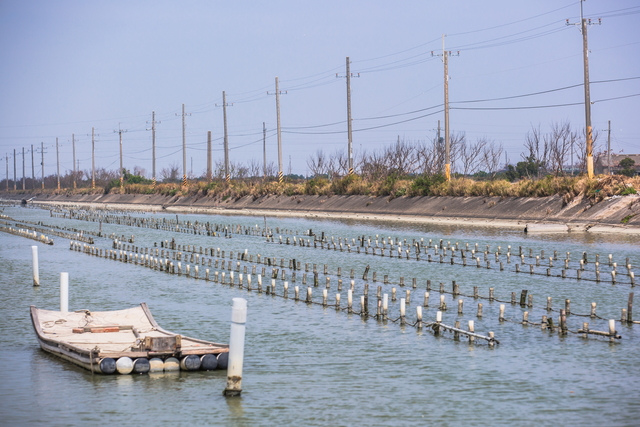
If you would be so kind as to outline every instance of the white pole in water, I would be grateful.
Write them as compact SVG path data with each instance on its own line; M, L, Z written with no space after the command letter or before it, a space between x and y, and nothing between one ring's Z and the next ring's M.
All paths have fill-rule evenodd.
M60 310L63 314L68 312L68 297L69 275L67 272L61 272L60 275Z
M242 389L242 374L244 350L245 327L247 314L247 301L242 298L233 298L233 302L231 318L231 328L229 346L229 350L227 374L227 384L223 394L225 396L240 396Z
M32 249L33 269L33 286L40 286L39 272L38 251L38 247L36 246L32 246L31 249Z

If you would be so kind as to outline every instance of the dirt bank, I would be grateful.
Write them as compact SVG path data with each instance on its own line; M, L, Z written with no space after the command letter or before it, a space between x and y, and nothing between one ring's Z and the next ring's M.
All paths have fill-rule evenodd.
M579 198L567 204L558 196L535 198L467 197L428 197L400 198L357 196L267 196L256 198L249 196L234 200L222 200L205 197L172 197L156 195L109 194L105 195L44 195L37 195L32 203L61 203L107 205L113 208L151 210L174 212L221 214L235 214L303 217L356 218L364 220L387 219L411 222L432 223L443 223L521 228L531 223L530 230L564 231L617 232L640 234L640 196L636 195L609 198L593 205L586 198ZM2 194L1 198L19 200L34 195ZM539 224L550 224L546 228Z

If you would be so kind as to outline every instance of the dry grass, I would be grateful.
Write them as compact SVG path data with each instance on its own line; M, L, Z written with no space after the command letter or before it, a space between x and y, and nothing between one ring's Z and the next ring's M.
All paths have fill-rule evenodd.
M356 175L330 180L323 178L315 178L308 180L278 182L274 180L242 180L203 182L192 182L186 187L176 183L159 183L154 187L149 184L126 184L122 191L119 186L107 189L110 194L157 194L167 196L189 196L215 198L222 200L233 199L249 196L256 198L271 195L279 196L310 195L361 195L398 197L431 196L444 196L463 197L478 196L509 197L541 197L557 195L562 196L566 204L578 196L589 198L592 202L598 202L606 197L635 193L636 189L640 189L640 177L631 178L619 175L611 176L602 175L590 180L584 176L574 177L554 177L550 176L537 180L524 179L513 183L504 180L482 181L458 177L447 182L440 176L402 177L391 176L381 180L371 180ZM105 188L79 188L74 190L68 189L42 189L9 191L18 194L101 194L106 192Z

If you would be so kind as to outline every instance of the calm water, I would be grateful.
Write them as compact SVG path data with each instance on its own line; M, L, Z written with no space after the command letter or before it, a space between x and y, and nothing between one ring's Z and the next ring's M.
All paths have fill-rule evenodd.
M188 425L453 425L640 425L640 326L615 325L623 339L611 345L605 338L585 339L573 333L563 337L536 327L498 321L499 303L465 297L464 314L458 316L456 303L448 293L444 324L474 320L478 334L493 331L500 344L492 349L482 341L470 346L466 340L455 341L450 333L436 338L430 330L363 319L358 315L196 279L176 276L69 250L68 239L54 237L55 246L45 246L21 237L0 233L1 287L0 417L2 425ZM70 309L110 310L126 308L146 301L160 325L174 332L220 342L228 342L231 298L242 297L249 301L242 398L225 399L222 395L226 379L225 372L128 376L96 376L40 351L29 318L29 305L50 309L59 309L59 272L70 272ZM589 314L591 301L598 302L597 315L618 320L632 288L627 284L616 285L513 273L515 258L502 271L375 257L368 255L264 243L261 237L236 235L228 239L105 224L102 231L135 237L137 246L152 246L154 242L175 238L177 243L239 251L318 264L322 283L313 292L317 302L324 287L323 263L334 272L341 266L345 285L341 293L344 307L350 268L361 278L365 265L378 273L378 283L370 283L370 301L375 300L375 287L381 285L387 294L393 285L382 285L383 274L396 283L400 276L419 279L406 315L412 322L429 278L433 282L429 307L424 309L424 321L434 321L439 295L437 283L444 282L448 292L454 279L466 295L477 285L482 296L493 286L497 298L509 301L511 293L526 289L535 296L529 319L537 323L546 313L546 297L552 297L555 310L569 297L572 312ZM526 236L517 231L409 225L389 222L368 223L266 218L268 226L300 231L311 229L336 237L381 236L405 239L421 238L484 246L533 249L535 254L571 253L574 263L585 250L591 259L598 252L603 262L610 253L620 266L628 256L637 274L640 270L640 241L639 237L584 234ZM98 223L52 218L47 210L4 207L4 214L13 218L97 231ZM264 226L263 217L179 215L181 220ZM39 245L41 287L31 286L31 245ZM586 320L594 330L607 330L606 321L569 315L569 329L578 330ZM506 303L506 318L520 321L524 308ZM334 302L338 278L332 277L329 302ZM96 247L111 248L110 239L96 239ZM484 303L484 317L476 318L477 302ZM364 283L356 278L356 300ZM611 268L602 265L603 279ZM397 313L398 301L390 309Z

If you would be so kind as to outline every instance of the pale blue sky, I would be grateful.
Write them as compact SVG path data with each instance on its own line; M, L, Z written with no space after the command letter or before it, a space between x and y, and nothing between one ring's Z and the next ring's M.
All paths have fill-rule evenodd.
M118 125L129 131L123 135L124 167L141 166L151 173L151 132L146 130L153 110L161 124L157 125L158 171L172 163L182 165L180 104L186 104L188 162L197 176L205 172L206 131L213 131L214 161L222 159L223 120L220 106L223 89L227 94L229 139L232 161L246 163L252 158L262 162L262 122L267 122L269 161L276 161L275 111L274 78L280 78L282 127L285 174L291 158L292 173L307 174L307 158L319 149L329 153L346 149L346 89L344 76L346 55L352 59L351 71L361 76L352 80L352 108L355 151L378 149L400 137L414 142L432 139L442 113L416 118L440 110L443 99L443 69L440 57L431 57L431 51L442 52L441 34L447 34L446 47L461 54L450 59L451 130L465 132L470 141L483 136L503 145L512 163L520 159L525 135L533 124L547 131L550 123L569 120L576 130L584 127L584 106L501 110L461 110L454 107L507 107L540 106L584 102L582 87L508 100L464 104L460 101L509 97L577 85L583 82L582 37L577 26L566 26L564 21L579 22L580 2L567 0L417 1L232 1L26 1L0 0L0 178L4 180L6 152L10 158L9 176L13 178L12 151L45 144L45 175L55 173L55 137L60 139L61 170L71 169L71 135L75 133L81 170L91 169L91 127L97 128L97 166L115 170L118 166ZM600 100L640 94L640 4L634 0L589 0L583 3L586 18L602 18L602 24L589 27L590 73L592 82L616 79L623 81L591 84L593 129L603 131L612 122L612 147L615 152L640 153L640 95L608 101ZM333 126L302 128L339 122ZM29 157L26 175L31 176ZM419 113L405 113L435 107Z

